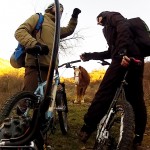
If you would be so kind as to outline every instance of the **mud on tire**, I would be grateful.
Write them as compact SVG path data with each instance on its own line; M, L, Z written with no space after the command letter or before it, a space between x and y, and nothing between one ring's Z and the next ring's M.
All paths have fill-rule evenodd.
M0 126L0 139L6 139L18 137L24 134L27 129L29 128L31 119L26 117L24 117L18 116L20 117L6 118Z

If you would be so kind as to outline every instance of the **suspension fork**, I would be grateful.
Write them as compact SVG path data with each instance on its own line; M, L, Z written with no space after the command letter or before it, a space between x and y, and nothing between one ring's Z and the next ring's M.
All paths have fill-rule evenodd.
M100 142L100 140L106 138L104 139L108 139L109 135L109 133L107 129L109 129L110 125L111 127L111 122L109 122L113 120L112 119L116 111L116 104L120 96L123 91L123 88L125 81L124 79L123 82L121 84L120 88L117 89L115 96L109 108L107 113L104 117L100 122L99 127L100 128L98 133L97 138L98 142ZM126 78L126 75L125 76Z

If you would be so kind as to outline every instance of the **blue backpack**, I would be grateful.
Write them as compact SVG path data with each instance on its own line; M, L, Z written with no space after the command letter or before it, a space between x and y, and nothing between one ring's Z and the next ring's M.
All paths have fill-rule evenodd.
M25 66L25 55L26 57L25 47L19 43L17 47L13 53L10 58L10 63L12 67L16 68L20 68ZM44 17L41 13L37 13L39 16L39 18L35 28L33 32L34 36L35 36L37 32L41 29L43 21L44 21Z

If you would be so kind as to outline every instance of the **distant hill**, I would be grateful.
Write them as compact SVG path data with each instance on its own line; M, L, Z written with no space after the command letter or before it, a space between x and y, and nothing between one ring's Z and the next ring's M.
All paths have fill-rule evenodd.
M10 64L9 60L7 60L0 58L0 75L7 74L11 74L13 72L17 72L24 73L24 68L18 69L13 68ZM95 80L99 80L103 78L105 71L106 70L93 70L93 71L89 73L91 77L91 79L95 81ZM62 77L62 80L66 79ZM73 78L70 79L73 80Z
M0 58L0 68L5 68L8 67L6 68L11 67L9 60L7 60Z
M18 69L13 68L10 64L9 60L4 59L0 58L0 76L4 76L3 75L5 76L7 74L12 75L13 73L15 77L17 75L15 74L22 75L23 75L24 71L24 68Z

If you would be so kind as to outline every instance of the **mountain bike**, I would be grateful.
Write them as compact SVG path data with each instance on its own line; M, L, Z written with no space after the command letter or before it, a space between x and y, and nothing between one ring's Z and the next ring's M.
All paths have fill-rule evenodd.
M115 94L114 98L105 116L103 117L98 125L96 134L96 138L94 148L94 150L130 150L132 146L134 135L134 128L135 124L134 119L134 113L132 107L128 101L126 99L124 88L124 86L128 84L126 81L126 78L128 73L128 69L127 69L120 86L117 90ZM142 62L139 60L137 60L133 58L129 59L131 60L129 66L134 63L139 65ZM106 61L103 61L102 59L102 65L108 65L110 64Z
M23 134L24 130L29 126L32 116L33 118L33 113L34 109L40 105L42 101L43 101L45 88L47 81L42 82L42 79L40 71L39 59L38 58L39 54L38 54L36 55L35 56L35 63L37 67L38 79L38 86L34 93L30 92L22 91L14 95L14 96L7 100L3 107L2 107L0 112L1 114L0 119L1 123L3 120L3 124L1 125L0 138L12 138L17 137L22 134ZM65 84L60 82L60 78L58 69L56 67L55 71L53 87L51 101L48 110L45 114L45 118L41 120L43 122L40 128L41 131L44 136L49 130L53 133L54 133L56 124L56 113L57 111L60 128L63 135L67 134L67 118L68 108L65 89ZM75 63L82 61L80 60L77 60L69 62L63 64L57 67L59 68L64 66L66 68L73 68L72 64ZM26 106L21 109L21 107L20 109L22 103ZM17 121L17 126L16 124Z
M47 82L40 84L35 92L35 93L26 92L20 93L11 98L10 103L6 103L2 111L1 118L2 123L0 129L0 149L5 150L11 149L16 150L26 150L24 149L33 150L50 150L51 146L47 142L47 132L49 128L53 127L53 121L55 109L57 112L60 119L59 121L62 126L62 131L65 135L67 131L66 125L66 121L67 105L64 97L65 93L63 84L60 84L60 90L56 88L59 87L59 74L57 68L55 72L56 60L58 54L60 34L60 20L59 1L55 0L56 11L55 18L55 28L54 41L52 53L52 57L50 63L47 79ZM23 99L26 103L26 108L22 115L17 116L16 109L12 109L22 104L18 103ZM9 117L6 120L5 117ZM40 72L39 75L40 77Z

